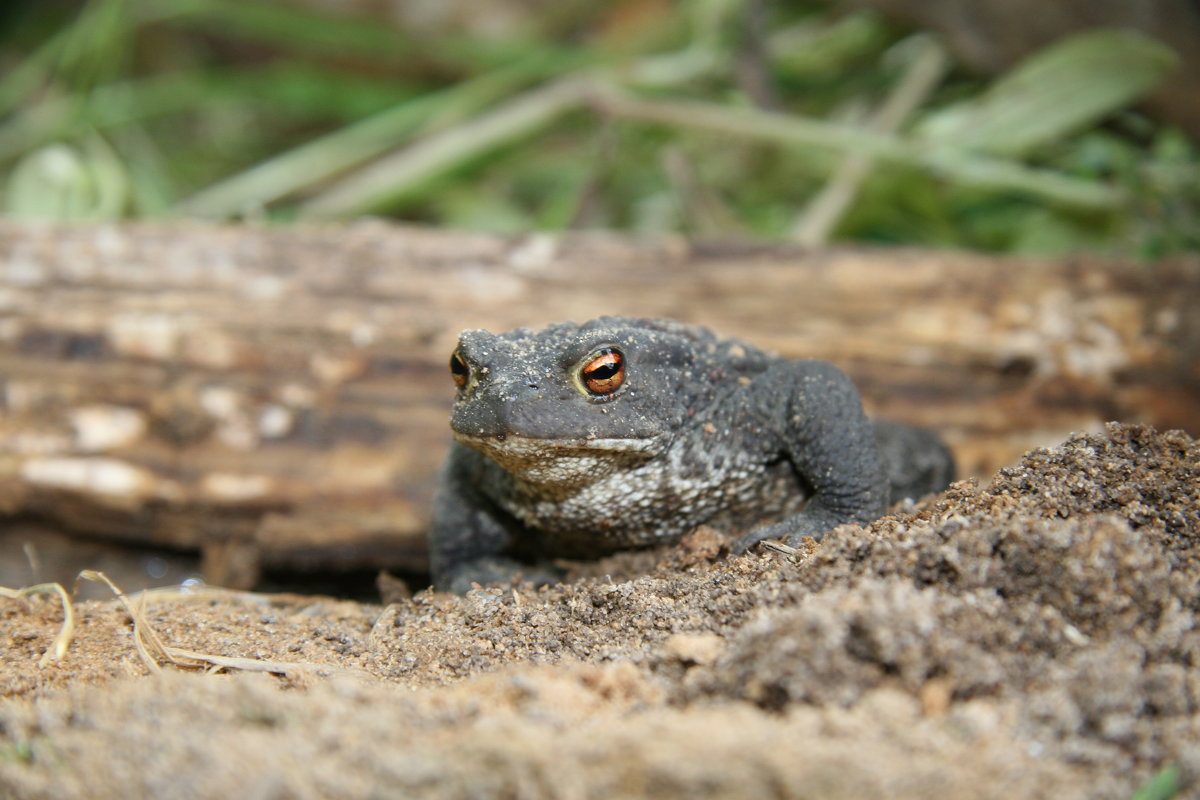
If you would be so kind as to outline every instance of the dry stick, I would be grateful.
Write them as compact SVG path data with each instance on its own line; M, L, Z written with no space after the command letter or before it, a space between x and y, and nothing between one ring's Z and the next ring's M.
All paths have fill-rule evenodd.
M799 217L792 231L791 238L801 244L814 247L824 245L862 186L874 162L870 155L853 151L845 157L832 178ZM883 105L870 121L869 130L885 135L894 133L913 112L922 105L944 76L949 64L945 51L935 39L927 38L921 42L921 49Z
M614 115L687 128L702 129L746 138L774 141L793 146L865 153L881 160L919 166L957 182L990 186L1033 193L1055 201L1083 207L1108 208L1120 206L1125 200L1125 193L1111 186L1032 168L992 157L945 149L927 150L916 144L847 125L841 125L797 116L703 102L638 99L609 84L595 94L594 105L600 111Z
M795 548L780 542L765 540L760 543L767 549L786 555L794 560L798 560L803 553L801 549Z
M738 49L734 59L734 70L741 88L757 107L767 109L777 109L779 105L778 93L771 76L768 60L769 49L766 31L766 0L745 0L742 10L742 32Z

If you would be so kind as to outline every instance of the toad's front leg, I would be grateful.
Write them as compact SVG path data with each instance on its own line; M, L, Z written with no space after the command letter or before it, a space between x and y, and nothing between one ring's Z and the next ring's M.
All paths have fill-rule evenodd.
M474 585L511 583L518 580L544 584L556 582L560 576L551 569L523 564L508 554L514 539L521 531L521 525L479 491L480 473L483 457L458 443L454 443L440 478L434 501L430 541L430 564L434 585L441 590L465 594Z
M879 454L874 427L863 411L859 393L847 376L830 363L806 360L775 365L757 378L746 393L747 413L771 433L766 439L767 455L788 459L798 479L812 492L805 509L779 522L759 527L737 540L735 552L743 552L764 539L779 538L794 546L804 537L819 538L836 526L849 522L866 522L882 516L888 505L888 483Z

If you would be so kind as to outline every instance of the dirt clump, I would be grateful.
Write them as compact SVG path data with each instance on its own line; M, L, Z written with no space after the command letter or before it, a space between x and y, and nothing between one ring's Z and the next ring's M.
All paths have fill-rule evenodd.
M845 526L791 555L768 550L730 558L720 533L701 529L673 549L621 556L577 569L578 579L551 588L484 588L461 597L425 592L383 608L318 598L224 594L151 602L148 618L168 642L187 649L298 664L283 676L183 674L171 667L149 679L133 645L128 614L113 601L82 604L76 640L64 658L41 670L35 664L57 630L59 611L50 599L0 600L0 763L0 797L251 796L359 798L379 796L468 797L1060 797L1127 798L1148 779L1189 785L1200 772L1200 565L1200 447L1185 434L1111 424L1103 435L1075 436L1057 448L1032 452L984 488L965 481L924 504L865 526Z

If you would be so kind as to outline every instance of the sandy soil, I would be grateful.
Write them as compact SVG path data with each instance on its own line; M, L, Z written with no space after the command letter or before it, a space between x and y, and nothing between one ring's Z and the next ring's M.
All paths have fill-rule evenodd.
M116 600L81 603L75 638L64 658L41 669L36 663L57 633L61 615L55 598L0 599L0 798L321 798L432 797L560 798L643 797L1129 798L1149 781L1190 783L1200 771L1200 447L1183 433L1111 425L1105 435L1074 438L1055 449L1033 452L983 489L962 482L924 505L862 527L846 526L794 555L766 550L731 559L718 532L700 529L677 547L582 566L574 582L544 589L488 589L463 598L426 592L382 607L316 597L234 594L156 595L148 601L147 619L169 644L206 653L270 660L279 673L213 674L167 666L152 676L135 649L130 615Z

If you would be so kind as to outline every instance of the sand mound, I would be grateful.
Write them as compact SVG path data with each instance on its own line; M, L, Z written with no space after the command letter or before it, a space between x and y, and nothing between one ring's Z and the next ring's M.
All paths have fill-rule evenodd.
M299 664L283 677L166 672L151 678L133 650L128 614L115 601L83 604L74 644L64 659L41 670L35 662L55 635L60 615L52 599L0 600L0 691L0 797L533 797L1128 797L1148 780L1187 782L1200 773L1200 559L1200 446L1182 433L1112 425L1104 435L1075 437L1055 449L1033 452L982 490L965 482L918 508L863 527L846 526L793 556L767 551L729 559L720 535L702 529L674 549L622 556L578 570L591 576L548 589L479 590L464 598L427 593L384 608L318 598L218 595L153 601L148 619L170 643L194 650Z

